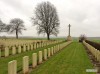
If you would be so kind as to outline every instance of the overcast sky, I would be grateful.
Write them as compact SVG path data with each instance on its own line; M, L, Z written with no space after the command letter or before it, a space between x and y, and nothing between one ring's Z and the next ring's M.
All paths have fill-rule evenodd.
M48 1L52 3L57 9L58 14L60 21L60 26L59 31L60 29L58 36L67 36L68 34L68 25L70 22L71 26L71 36L77 37L81 35L79 34L86 34L84 35L93 37L98 36L100 37L100 0L0 0L0 16L1 20L7 24L9 23L12 18L20 18L26 23L24 23L27 29L25 32L24 30L22 35L19 36L38 36L36 29L36 27L34 26L32 26L31 19L30 19L34 14L34 10L37 4L42 2L43 1ZM9 35L5 33L1 33L0 35Z

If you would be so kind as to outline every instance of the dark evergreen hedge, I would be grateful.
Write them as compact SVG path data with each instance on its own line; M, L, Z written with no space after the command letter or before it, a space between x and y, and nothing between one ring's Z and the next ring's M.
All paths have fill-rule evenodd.
M100 50L100 43L92 42L94 41L85 40L86 42L94 47L99 50Z

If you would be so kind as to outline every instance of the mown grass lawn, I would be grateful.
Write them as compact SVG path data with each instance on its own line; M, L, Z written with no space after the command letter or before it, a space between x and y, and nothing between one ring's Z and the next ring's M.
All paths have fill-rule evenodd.
M75 42L74 42L68 46L53 56L44 63L40 65L35 69L33 69L33 71L29 74L97 74L95 73L90 73L86 72L86 69L94 69L92 63L91 63L84 47L81 43Z
M20 54L12 55L8 57L4 58L0 58L0 74L8 74L8 62L12 61L13 60L17 60L17 69L18 71L22 70L22 58L25 56L29 56L30 60L31 61L29 61L31 65L32 63L32 54L44 49L51 47L57 44L51 44L53 45L44 46L46 47L39 48L35 50L31 50L26 52L24 52ZM60 44L60 43L56 43L59 44ZM62 43L64 42L60 42Z

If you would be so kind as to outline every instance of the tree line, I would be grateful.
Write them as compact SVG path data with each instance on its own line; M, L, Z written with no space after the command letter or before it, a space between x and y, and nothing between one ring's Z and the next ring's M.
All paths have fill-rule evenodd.
M55 6L49 2L48 1L46 2L42 2L38 4L37 5L35 9L35 14L34 12L35 16L32 16L31 20L32 20L33 25L36 25L37 26L36 30L37 28L37 33L40 34L46 34L47 35L47 39L50 40L50 35L55 35L56 37L59 32L59 23L60 25L58 14ZM15 33L16 35L17 40L18 38L19 32L21 35L22 31L22 30L26 30L24 23L24 21L22 19L18 18L13 18L15 19L11 19L9 25L4 24L0 19L0 32L8 32L10 34L11 33Z

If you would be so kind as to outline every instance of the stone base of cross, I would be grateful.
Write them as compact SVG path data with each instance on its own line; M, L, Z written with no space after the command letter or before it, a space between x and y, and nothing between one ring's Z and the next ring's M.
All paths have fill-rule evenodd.
M70 36L68 36L67 39L67 41L72 41L72 37Z

